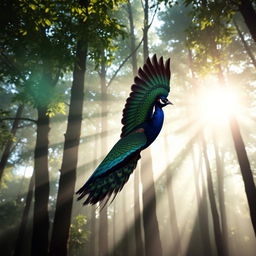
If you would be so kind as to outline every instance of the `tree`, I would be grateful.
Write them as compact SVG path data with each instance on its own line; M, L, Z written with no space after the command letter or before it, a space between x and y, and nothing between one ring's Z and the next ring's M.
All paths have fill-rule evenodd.
M234 24L236 29L241 41L242 42L244 47L254 66L256 69L256 60L254 55L245 39L243 34L240 29L234 17L233 22Z
M135 235L136 251L136 255L142 255L143 253L143 249L142 232L141 228L142 224L140 211L139 192L139 183L140 185L139 177L139 173L140 171L138 167L136 171L135 169L134 178L134 208L135 224L134 222L135 228ZM136 44L135 40L134 25L133 17L132 6L129 0L127 4L127 10L129 19L130 33L130 50L132 54L132 61L131 61L133 73L134 78L137 74L138 67L137 62L137 57L135 44Z
M256 44L256 13L252 3L254 1L246 0L240 0L242 1L238 1L238 8L243 17L246 24L251 34L251 35L255 42ZM229 0L228 2L230 2Z
M8 139L5 145L2 156L1 155L0 166L0 183L2 178L4 169L7 163L7 161L10 155L12 150L13 142L16 132L18 128L19 120L20 122L19 118L21 118L22 113L24 106L25 105L19 105L19 106L16 113L15 119L13 122L12 128L11 131L11 135L12 137Z
M223 3L216 2L212 3L208 3L204 1L202 5L196 6L195 4L194 18L198 20L199 25L192 25L189 36L189 43L191 47L195 49L195 61L205 69L205 70L213 72L218 76L219 85L226 86L222 66L225 59L222 53L225 48L231 43L232 31L225 21L229 22L233 12L230 13L230 9ZM249 161L238 123L235 116L233 115L229 119L229 124L239 164L245 187L245 190L249 206L251 219L255 233L256 231L256 207L254 199L256 195L256 190ZM223 13L223 4L227 9ZM202 59L202 52L205 52L204 56ZM209 64L209 60L211 60L211 64ZM198 68L200 70L199 65Z
M225 255L224 252L222 236L220 221L219 215L216 203L213 186L210 163L209 158L207 153L207 149L205 139L203 134L202 134L200 140L201 138L202 149L205 162L206 171L207 177L207 184L208 192L213 220L214 230L215 241L217 249L218 255Z
M150 151L146 150L142 158L141 171L141 178L143 189L143 218L145 242L145 255L157 255L162 256L162 249L158 224L156 213L156 196L153 176L152 163L152 159ZM144 64L148 56L148 30L149 26L148 21L148 15L149 7L148 0L145 0L144 5L144 17L143 40L143 50Z
M90 53L93 58L98 60L102 50L111 43L111 38L120 34L121 26L117 23L116 19L110 17L108 11L114 8L115 4L111 1L107 1L86 2L82 4L78 3L74 8L78 15L78 28L76 32L76 39L77 43L75 65L73 75L73 81L71 91L71 95L67 131L65 137L62 166L60 172L59 188L57 198L50 252L51 255L67 255L68 251L67 244L69 233L74 192L75 186L78 155L78 151L81 129L83 104L84 78L86 67L86 60L89 50L91 49ZM96 14L103 13L100 17ZM79 16L80 12L83 16ZM94 39L98 37L98 41Z
M67 41L63 39L63 35L60 31L60 28L63 23L59 22L58 10L65 5L57 5L56 2L48 2L38 1L31 3L24 1L3 2L7 15L3 17L5 26L1 33L1 39L3 43L3 53L17 65L19 72L16 70L8 71L4 70L4 77L5 81L16 86L18 93L15 97L25 103L29 103L36 109L38 114L37 125L37 133L36 144L34 153L35 159L35 197L32 242L32 255L46 255L48 252L48 242L49 222L48 209L49 187L48 160L48 150L49 118L55 113L59 111L63 111L64 104L60 104L60 98L56 86L58 79L62 72L66 70L70 59L70 47L67 47Z

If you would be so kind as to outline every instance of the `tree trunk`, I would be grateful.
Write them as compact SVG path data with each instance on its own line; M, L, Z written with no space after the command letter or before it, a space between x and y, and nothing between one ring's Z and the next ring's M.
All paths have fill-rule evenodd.
M139 197L140 199L139 186L140 182L139 181L139 169L138 166L134 173L134 208L135 226L135 235L136 251L136 255L140 255L143 256L144 254L143 248L142 231L141 229L142 225L141 215L140 206L140 202Z
M145 243L145 255L148 256L155 255L162 256L162 249L160 237L160 233L157 219L156 210L156 196L153 175L152 162L152 158L150 149L146 149L143 154L141 165L141 179L143 191L143 220ZM148 10L149 6L148 5L148 0L145 0L144 9L144 15L143 44L144 64L148 56Z
M203 244L203 251L205 255L207 255L211 256L212 254L211 242L210 239L209 230L208 211L206 193L206 187L204 183L204 180L202 168L202 158L200 157L198 166L196 165L195 156L195 148L194 150L195 145L193 145L192 152L192 156L194 171L194 175L195 187L198 209L199 227L200 229L201 237ZM198 86L197 81L193 67L193 63L192 52L190 48L188 48L188 56L189 66L192 78L195 97L197 94ZM199 179L200 175L200 171L201 171L202 181L202 195L200 195L200 184Z
M91 211L90 230L90 236L89 251L89 255L96 255L96 218L95 213L96 215L96 207L95 205L91 205ZM95 141L94 146L93 165L93 168L96 169L97 165L98 152L99 140L98 129L96 129L96 134L94 137Z
M153 179L152 162L151 154L148 148L147 150L144 151L142 158L141 171L141 177L143 192L143 222L144 226L145 246L145 256L156 256L154 255L162 256L162 249L158 224L156 212L156 196L154 183Z
M125 256L129 256L133 254L130 251L131 247L129 241L130 243L130 236L132 229L132 228L128 226L128 216L129 216L127 212L126 201L126 188L125 186L122 190L122 204L121 202L123 222L122 224L123 226L124 237L122 247L123 251L122 255Z
M31 256L44 256L48 255L48 243L49 221L48 207L49 189L48 157L48 147L49 143L48 138L50 128L49 127L49 117L46 115L47 111L47 107L38 107L37 135L36 140L35 151L34 155L35 161L34 165L35 179L35 191L34 214L33 220L32 243L32 247Z
M251 34L251 35L255 42L256 44L256 13L253 7L252 2L253 1L247 0L241 0L239 5L238 6L239 10L242 15L247 26Z
M244 38L244 37L236 21L235 20L234 18L233 21L233 22L236 28L236 29L241 41L242 41L244 47L254 66L256 69L256 60L249 46Z
M234 116L230 118L230 126L234 143L235 148L242 175L243 180L244 182L245 190L249 206L251 220L254 230L256 236L256 205L255 201L256 195L256 190L251 169L249 160L246 151L244 143L241 134L237 121Z
M89 255L96 255L96 249L95 251L96 243L96 216L95 218L96 207L97 206L93 205L91 207L91 215L90 226L91 224L90 229L90 236L89 251Z
M148 22L148 11L149 7L148 0L145 0L144 3L144 19L143 36L143 49L144 63L145 63L148 56L149 56L148 41L148 31L149 27Z
M68 247L67 249L71 221L72 205L75 186L79 144L81 129L83 107L84 91L84 79L86 68L87 46L84 41L79 40L77 44L76 59L73 75L73 82L71 90L71 96L67 130L65 136L64 148L62 164L60 171L60 175L59 186L56 205L56 209L54 219L50 251L50 255L66 256L68 252Z
M139 197L140 199L139 188L140 183L139 178L139 168L137 168L134 172L134 215L135 221L134 225L135 231L135 239L136 255L140 255L143 256L144 254L143 250L142 229L141 231L142 224L140 206L140 202ZM134 27L133 18L132 7L130 1L131 0L128 0L127 7L129 20L130 30L131 47L132 57L132 64L133 76L134 78L137 74L138 70L137 61L137 55L135 49L135 40Z
M194 178L196 195L198 210L199 228L200 230L203 249L204 255L211 256L212 256L211 239L210 240L209 230L208 209L207 205L206 190L206 186L204 181L204 177L202 169L202 157L200 156L198 167L196 164L195 157L194 145L192 151L192 156L194 172ZM202 193L200 193L200 176L201 174L202 186L201 184Z
M130 48L132 53L133 53L131 57L132 59L133 76L135 77L137 74L138 69L137 64L137 55L135 49L136 49L135 42L134 25L133 18L132 7L130 1L131 0L128 0L127 6L128 12L129 21L130 29Z
M229 255L228 248L228 233L227 226L226 209L225 205L224 188L224 168L223 163L219 154L219 148L217 142L217 140L215 135L214 133L213 140L214 147L216 162L217 175L218 185L218 191L219 201L221 220L222 235L223 243L223 248L225 255Z
M0 183L3 175L3 172L7 163L7 161L10 155L12 146L13 144L13 140L11 139L9 139L6 144L4 149L3 152L0 162ZM13 123L11 131L12 136L15 136L16 132L18 128L18 123L19 125L20 120L17 119L20 118L24 108L24 105L19 105L19 106L17 110L15 118L16 118Z
M24 208L20 226L16 242L15 246L15 250L13 256L20 256L24 255L23 247L24 239L27 238L26 233L26 228L28 220L29 212L33 196L34 180L34 172L30 180L28 191L25 204L25 208Z
M169 213L169 217L171 226L170 227L170 231L172 242L172 249L171 251L173 255L182 255L182 252L180 240L180 233L178 225L176 212L175 205L173 190L173 186L171 173L168 169L165 169L166 182L166 186L168 199ZM168 159L169 161L169 154L168 156L169 147L170 149L168 139L166 139L164 141L165 156L167 160L167 165L169 164ZM168 134L166 132L165 137L167 138Z
M106 76L106 72L105 59L104 52L102 53L103 59L102 57L103 60L101 64L101 69L99 73L100 77L101 87L101 154L102 156L106 155L107 151L107 133L108 129L107 116L108 107L107 100L107 95ZM108 209L107 205L101 204L100 210L99 223L99 255L102 256L107 255L108 251L108 222L107 215Z
M213 184L209 159L208 157L206 144L205 139L203 133L201 137L202 149L203 153L205 162L207 177L207 185L209 198L213 220L214 232L216 246L217 248L218 256L220 256L224 255L224 253L222 241L222 236L220 223L219 216L214 193Z
M113 243L112 256L116 256L117 255L116 250L117 246L116 246L117 244L116 239L117 241L116 236L117 238L116 233L116 223L117 223L116 219L117 215L116 213L117 209L116 205L116 201L114 199L113 204Z

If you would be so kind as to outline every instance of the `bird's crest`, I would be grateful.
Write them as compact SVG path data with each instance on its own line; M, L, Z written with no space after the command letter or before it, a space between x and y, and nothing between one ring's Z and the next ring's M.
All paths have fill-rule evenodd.
M127 99L123 112L122 124L124 125L122 129L121 137L128 135L132 131L139 125L147 120L151 115L156 98L162 95L167 97L170 90L170 59L167 59L164 65L163 58L164 57L160 57L158 62L156 55L154 55L151 61L149 57L143 67L143 69L139 68L138 72L138 76L134 77L134 83L131 88L132 91Z

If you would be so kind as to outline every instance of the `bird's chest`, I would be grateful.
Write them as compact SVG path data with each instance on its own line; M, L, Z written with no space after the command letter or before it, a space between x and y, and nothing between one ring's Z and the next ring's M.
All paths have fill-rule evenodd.
M145 129L145 133L148 141L147 146L148 146L156 139L160 132L162 128L164 119L163 112L161 111L158 113L154 113L153 117L147 122Z

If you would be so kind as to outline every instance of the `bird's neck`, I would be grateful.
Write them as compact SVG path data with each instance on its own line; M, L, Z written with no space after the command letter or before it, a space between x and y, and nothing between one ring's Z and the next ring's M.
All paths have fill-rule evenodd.
M148 122L147 123L147 127L145 130L148 142L147 145L148 146L154 141L160 132L163 125L164 118L164 114L162 108L161 108L157 105L155 105L155 110L152 116Z
M157 105L155 105L155 110L150 120L150 124L152 128L154 128L158 134L161 130L163 124L164 118L164 114L162 108Z

